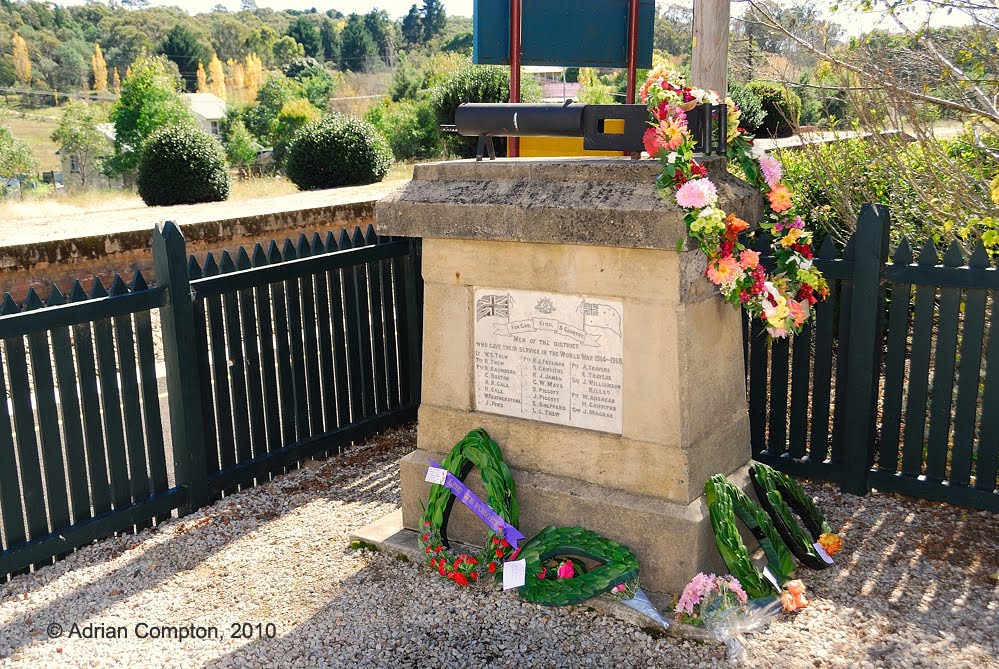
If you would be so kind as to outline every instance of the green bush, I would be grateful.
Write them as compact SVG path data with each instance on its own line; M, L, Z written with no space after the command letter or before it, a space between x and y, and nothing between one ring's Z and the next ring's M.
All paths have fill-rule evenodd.
M139 195L147 205L154 206L220 201L226 200L230 192L231 180L224 150L218 139L196 128L185 125L176 125L162 128L154 132L144 145L139 159L136 180Z
M733 85L730 89L729 93L733 100L741 111L740 126L748 132L754 134L758 131L766 116L760 98L754 93L743 86L739 85Z
M393 163L392 152L387 141L376 128L366 121L354 117L331 115L306 126L296 135L289 148L286 163L286 174L301 190L309 190L379 182L386 176Z
M770 82L752 81L745 87L759 98L766 116L760 127L760 134L775 137L786 137L792 135L798 126L801 110L801 100L799 96L784 85Z
M365 115L365 119L377 128L388 140L396 160L427 159L440 157L442 150L440 135L435 114L428 103L409 100L404 100L394 103L386 102L374 107Z
M970 250L977 238L984 239L990 253L999 254L999 235L987 234L999 226L995 205L989 197L987 183L999 170L999 161L989 155L968 133L949 140L928 139L906 143L903 136L889 135L812 145L796 151L783 151L780 156L784 170L784 181L795 194L799 212L818 228L831 234L842 245L855 227L856 218L863 203L880 203L888 206L891 212L891 242L894 247L904 235L917 250L929 239L942 248L956 238Z
M454 125L455 113L460 104L469 102L484 103L509 102L510 86L509 68L499 66L465 65L450 73L430 90L430 102L438 124ZM455 155L466 158L474 157L476 153L477 139L464 137L454 134L448 133L443 135L445 148ZM532 102L541 100L541 88L531 77L521 77L521 99L525 102ZM498 155L505 155L506 151L505 139L495 138L495 147Z

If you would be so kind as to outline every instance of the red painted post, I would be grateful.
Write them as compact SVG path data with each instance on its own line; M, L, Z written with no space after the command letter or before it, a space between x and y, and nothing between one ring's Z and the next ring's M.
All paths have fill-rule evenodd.
M521 37L521 0L510 0L510 103L520 102ZM508 140L508 148L507 153L508 157L519 157L519 138L511 136Z
M629 5L629 18L627 52L627 77L626 100L626 104L634 104L636 100L636 91L638 35L639 0L630 0Z

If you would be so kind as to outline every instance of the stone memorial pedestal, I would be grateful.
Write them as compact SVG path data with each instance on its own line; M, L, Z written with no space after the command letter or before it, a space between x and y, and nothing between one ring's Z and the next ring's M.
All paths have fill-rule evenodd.
M740 315L703 276L705 257L688 242L682 209L656 195L659 162L612 158L464 161L417 165L412 182L377 204L378 233L422 237L425 287L422 404L419 412L418 449L402 460L403 525L416 529L430 484L423 482L429 457L439 461L469 430L482 426L499 444L516 480L522 532L529 538L546 525L582 526L632 547L640 561L644 589L677 593L697 571L726 571L715 547L703 492L704 480L719 471L747 490L750 449ZM719 190L721 208L752 222L760 219L763 205L756 190L727 174L722 158L704 161ZM468 511L455 504L448 536L472 544L481 543L488 529ZM476 469L465 482L485 499Z

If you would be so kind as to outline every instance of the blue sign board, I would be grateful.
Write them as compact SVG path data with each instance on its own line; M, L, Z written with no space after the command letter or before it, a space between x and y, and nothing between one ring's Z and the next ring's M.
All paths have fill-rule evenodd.
M600 67L623 68L627 66L627 44L629 20L629 0L522 0L522 47L521 64L575 67ZM509 65L510 0L474 0L473 19L474 29L473 62L479 64ZM637 68L652 68L653 27L655 11L654 0L639 0Z

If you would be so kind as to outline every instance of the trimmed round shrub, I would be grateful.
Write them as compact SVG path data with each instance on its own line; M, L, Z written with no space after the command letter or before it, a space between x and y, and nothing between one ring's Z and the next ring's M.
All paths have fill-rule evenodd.
M799 96L784 85L770 82L752 81L745 87L760 99L766 116L760 127L761 134L777 137L786 137L792 135L798 127L802 104Z
M510 73L508 67L479 65L466 65L455 70L430 90L430 103L439 125L454 125L456 108L463 103L493 103L508 102L510 95ZM443 133L442 138L446 147L451 153L464 158L473 158L476 154L477 138L468 138L452 133ZM521 101L534 102L541 100L541 86L530 76L521 76ZM506 138L495 137L494 142L497 155L506 155Z
M286 174L299 189L308 190L374 183L383 180L393 163L393 154L386 139L370 123L355 117L332 115L307 125L297 134L289 147L286 160Z
M139 159L136 181L139 195L148 206L201 203L226 200L230 194L231 180L224 149L218 139L193 126L177 125L162 128L154 132L145 143Z
M743 86L737 85L733 85L730 89L730 95L741 111L740 126L748 132L753 133L757 133L766 116L766 113L763 108L760 98L754 93Z

